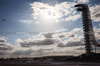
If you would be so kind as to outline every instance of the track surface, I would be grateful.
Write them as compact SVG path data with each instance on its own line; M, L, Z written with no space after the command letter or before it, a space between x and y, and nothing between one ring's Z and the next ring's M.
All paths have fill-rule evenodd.
M100 63L65 63L61 62L53 63L55 62L50 62L48 63L30 63L26 64L28 63L18 64L0 64L0 66L100 66Z

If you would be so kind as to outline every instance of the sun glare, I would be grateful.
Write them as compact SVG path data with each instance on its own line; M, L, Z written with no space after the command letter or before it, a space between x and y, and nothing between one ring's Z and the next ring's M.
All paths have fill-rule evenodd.
M42 19L47 21L48 20L52 20L56 19L56 13L54 9L48 8L43 8L45 9L41 9L40 14L42 18Z
M42 31L42 29L49 31L47 30L51 30L58 28L59 24L56 22L59 22L58 18L59 20L58 15L59 15L56 11L54 7L50 6L47 6L43 7L39 7L39 8L36 13L38 13L37 20L36 18L37 23L39 22L39 24L36 25L39 25L39 29L40 27ZM45 25L45 29L44 27ZM54 29L52 29L52 28L53 28Z

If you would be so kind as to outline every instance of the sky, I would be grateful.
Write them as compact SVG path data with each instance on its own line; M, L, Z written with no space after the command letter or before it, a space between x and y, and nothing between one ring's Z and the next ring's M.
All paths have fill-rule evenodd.
M96 39L98 42L99 44L100 42L100 0L0 0L0 57L34 57L58 55L74 55L74 56L83 54L84 52L85 54L85 50L84 45L85 47L84 41L83 30L82 21L81 12L76 11L77 8L73 7L77 4L87 4L89 7L90 12L91 16L92 23L94 28ZM97 48L97 52L100 53L100 49L98 46Z

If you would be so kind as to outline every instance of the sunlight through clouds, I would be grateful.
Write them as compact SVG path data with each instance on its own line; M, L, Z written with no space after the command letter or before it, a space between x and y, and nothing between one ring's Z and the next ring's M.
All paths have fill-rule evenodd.
M50 6L49 4L45 4L41 2L35 2L29 5L33 6L31 7L33 10L33 14L32 14L34 19L36 19L36 21L41 22L39 23L43 22L47 23L45 22L49 23L56 22L61 22L62 19L65 19L65 21L69 21L72 20L73 22L73 19L69 19L73 17L74 18L75 16L75 20L78 20L76 19L80 18L79 14L75 14L77 13L74 11L74 5L77 3L71 2L64 2L57 4L54 5L56 6ZM73 16L68 16L72 14L72 12L74 12L73 15ZM67 16L67 18L64 17ZM39 6L40 5L42 6Z

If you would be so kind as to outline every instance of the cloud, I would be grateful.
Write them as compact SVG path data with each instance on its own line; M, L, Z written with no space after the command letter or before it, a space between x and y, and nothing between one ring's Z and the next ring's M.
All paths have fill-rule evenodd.
M91 16L92 20L94 20L96 22L100 22L100 4L96 5L90 7Z
M60 38L66 37L63 35L59 35L59 39Z
M68 37L74 37L76 35L74 34L73 34Z
M30 20L28 20L22 19L24 20L21 20L18 22L30 24L34 21Z
M0 42L6 42L6 39L2 38L0 38Z
M76 28L74 29L73 30L69 32L63 33L61 34L65 37L68 37L69 39L65 41L63 41L60 43L58 43L58 47L70 47L81 46L85 46L83 37L85 36L81 35L82 33L83 35L83 30L80 28ZM94 28L94 31L97 42L100 44L100 29L98 28ZM72 37L74 38L69 38ZM58 34L58 36L59 36L59 35Z
M14 47L9 44L2 44L2 46L0 46L0 50L12 50L13 48Z
M34 52L36 53L33 55L38 56L45 56L50 54L53 50L54 49L40 49Z
M74 28L74 29L68 32L69 31L65 32L60 32L56 33L51 37L56 38L56 37L63 38L69 38L76 37L79 33L79 35L84 34L81 32L83 32L81 28Z
M19 49L16 48L12 51L8 53L10 55L14 57L18 56L19 57L27 57L25 56L30 57L35 57L42 56L46 55L54 49L50 48L40 48L35 46L35 47L26 48L22 47L19 47Z
M11 44L7 43L0 43L0 50L12 50L13 48L13 46Z
M39 39L35 40L31 39L26 40L20 43L21 47L29 47L36 46L49 45L55 44L55 43L59 41L55 39L45 38L47 39Z
M81 40L76 41L72 40L70 42L69 40L66 44L60 43L59 43L57 47L71 47L80 46L84 46L84 42Z
M37 22L41 23L43 20L43 23L46 19L50 22L47 23L58 22L59 22L63 20L68 21L74 21L80 18L80 14L77 14L75 10L74 5L78 4L74 2L62 2L58 4L56 4L53 6L51 6L48 4L40 2L35 2L31 4L30 3L32 10L33 8L33 14L32 14L34 18L36 21ZM50 15L47 14L51 13L52 14L50 18ZM47 17L49 16L49 20ZM65 18L66 17L68 18Z
M6 52L0 52L0 55L9 55L13 57L13 56L17 57L15 56L24 57L22 56L27 57L25 56L29 57L28 56L30 57L33 56L31 57L35 56L33 57L39 56L43 56L58 55L78 55L84 53L85 49L84 51L85 48L83 47L85 46L83 36L78 36L79 33L82 33L82 29L80 28L76 28L71 31L69 32L56 32L58 33L54 32L56 33L48 32L42 33L40 34L46 38L39 39L40 37L36 39L28 39L23 41L23 40L19 38L15 41L21 45L21 46L16 47L18 48L14 47L13 46L13 50L9 50L9 48L5 48L7 47L5 45L8 43L4 44L2 44L4 43L0 44L0 46L4 46L6 47L0 48L4 51L8 51ZM62 35L65 36L62 38L67 37L73 37L65 40L66 41L61 41L59 40L58 42L57 38L56 40L54 36L58 37ZM95 28L96 38L99 39L100 39L100 29ZM100 52L100 49L97 49L98 52ZM61 38L63 37L59 38L59 39L63 39ZM38 34L37 36L39 36ZM48 47L49 46L51 47ZM76 48L77 47L79 48Z
M71 47L80 46L84 46L84 42L83 35L80 35L84 33L82 33L82 29L80 28L77 28L73 29L73 30L69 32L61 33L55 36L60 36L66 38L68 40L64 40L57 44L59 45L56 47Z
M27 49L29 50L17 50L11 53L11 55L18 55L16 56L23 55L30 55L35 51L31 49Z
M96 40L100 44L100 28L94 28L94 34L95 34ZM79 51L85 50L85 45L83 41L85 40L82 37L80 41L82 41L83 44L82 45L81 44L78 46L78 48L75 49ZM99 47L97 47L97 52L100 52L100 50ZM61 47L62 47L67 45L65 45L62 42ZM73 46L76 44L75 42L72 44L71 45L73 45ZM76 30L76 29L75 29ZM77 29L78 30L78 29ZM75 43L75 44L74 43ZM79 44L79 43L78 44ZM74 45L73 44L74 44ZM77 45L76 46L77 46ZM94 48L93 49L94 49Z
M23 42L23 40L19 38L17 38L15 42L18 43Z
M23 40L19 38L17 38L15 42L19 44L18 45L13 47L13 49L9 50L10 49L5 47L0 49L4 49L2 50L7 52L2 53L4 52L1 52L1 55L6 56L10 55L8 56L11 57L9 56L13 57L17 57L15 56L24 57L29 56L29 57L33 56L31 57L35 56L33 57L39 56L58 55L68 55L68 53L70 54L74 54L76 55L80 53L81 52L78 52L74 50L70 49L72 50L64 48L65 47L69 48L73 46L73 48L76 46L78 46L77 43L80 43L78 42L82 40L78 40L81 38L77 39L76 40L76 36L77 38L79 37L75 34L77 33L81 31L81 30L80 28L76 28L69 32L64 32L67 30L65 29L58 30L58 32L54 31L56 32L49 32L41 33L37 35L37 38L33 39L35 38L31 38L29 39ZM65 37L70 36L68 37L73 37L73 39L70 38L70 40L67 40L64 42L61 41L62 38L57 38L59 39L55 38L58 36L59 37L60 35L64 35ZM59 49L63 48L62 50L58 51ZM62 42L62 44L59 43ZM71 46L69 45L70 43L71 45ZM53 36L56 35L55 37ZM75 46L74 44L75 42ZM3 46L3 43L2 44Z
M80 47L75 50L85 50L85 47Z
M83 53L81 50L81 52L76 50L76 48L75 50L73 46L73 48L67 47L68 48L61 47L63 48L59 47L61 48L54 49L48 54L51 55L56 55L54 56L59 55L75 55L73 56L78 55ZM58 49L59 49L59 50L58 51Z
M96 39L96 40L100 45L100 28L94 28L94 32Z
M45 33L41 34L44 35L45 38L52 38L52 35L55 33L50 32Z
M0 55L5 55L7 51L9 51L13 50L13 46L11 44L7 43L6 44L6 39L4 38L0 38Z
M77 0L79 4L80 3L89 3L89 0Z
M3 52L0 52L0 55L5 55L7 53Z
M68 30L66 29L60 29L58 30L54 31L56 32L64 32Z
M7 57L17 57L15 56L24 57L29 56L29 57L33 56L31 57L35 56L33 57L39 56L43 56L58 55L78 55L83 53L84 49L83 47L85 46L83 36L79 36L81 35L78 33L82 33L82 29L80 28L76 28L72 30L68 32L69 31L65 32L66 30L64 29L57 32L51 33L53 32L49 32L41 33L40 34L36 36L39 38L32 39L34 38L23 40L19 38L16 38L18 39L14 42L21 44L17 46L12 46L11 44L4 42L0 42L0 55L1 57L7 55ZM100 38L100 29L95 28L95 31L97 40L99 40ZM67 39L63 40L65 39L62 39L67 37L69 39ZM97 49L98 53L100 50L98 49ZM55 37L59 37L58 39ZM45 38L42 38L40 37L44 37ZM4 39L5 41L7 40L5 39ZM41 34L41 36L39 35ZM77 47L79 48L76 48Z
M75 21L81 17L81 15L79 14L75 14L77 15L71 15L64 20L68 21Z

